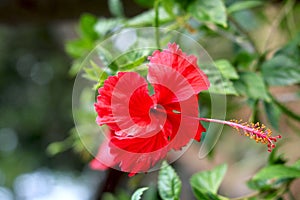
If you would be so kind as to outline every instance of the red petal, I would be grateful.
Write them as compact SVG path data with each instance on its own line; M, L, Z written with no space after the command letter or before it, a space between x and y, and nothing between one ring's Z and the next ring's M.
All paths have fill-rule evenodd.
M150 124L151 120L149 114L150 107L153 105L153 101L148 93L147 84L145 80L138 73L132 72L128 72L124 73L120 73L116 76L112 76L105 82L103 87L99 89L99 94L100 94L97 98L97 103L95 104L95 108L98 114L97 123L100 125L106 124L112 129L116 131L115 134L121 136L136 135L140 135L145 133L145 128L148 131L156 129L157 124L151 123Z
M168 110L170 106L170 109L175 108L180 114L176 113L172 114L168 114L168 120L172 125L172 131L171 142L170 147L176 150L179 149L188 144L191 139L196 139L194 140L200 141L201 137L201 133L205 131L205 130L197 118L199 114L198 109L198 100L196 95L193 95L191 98L185 101L180 102L167 105L166 106Z
M115 122L115 120L112 114L111 103L112 94L115 87L119 79L120 78L125 74L123 73L118 73L118 75L116 76L111 76L104 82L104 86L100 88L99 88L98 92L99 94L97 97L97 101L94 105L95 109L98 114L97 120L97 124L101 125L105 124L109 126L111 129L116 130L120 130L120 129Z
M203 90L207 90L209 86L209 82L206 75L199 68L197 64L197 58L192 55L188 56L179 49L179 46L174 43L168 45L168 49L166 49L161 52L157 50L148 59L150 60L149 67L148 81L154 84L160 84L167 87L173 91L180 100L185 100L193 94L197 94ZM184 92L187 88L188 90Z
M114 160L114 155L111 154L111 149L109 146L109 139L105 138L105 139L102 143L95 158L90 162L90 167L95 170L105 170L109 167L113 167L117 164Z
M122 171L133 173L133 174L142 172L146 172L152 167L159 161L165 157L167 153L168 147L167 148L168 141L163 132L159 132L153 135L148 138L142 138L138 137L128 138L116 137L112 138L110 147L111 151L114 156L114 160L118 163Z

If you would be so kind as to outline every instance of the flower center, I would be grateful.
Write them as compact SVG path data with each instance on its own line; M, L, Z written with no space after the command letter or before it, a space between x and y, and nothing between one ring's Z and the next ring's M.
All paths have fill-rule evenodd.
M150 108L150 114L159 114L166 115L167 114L166 111L163 106L159 104L156 104L151 107Z

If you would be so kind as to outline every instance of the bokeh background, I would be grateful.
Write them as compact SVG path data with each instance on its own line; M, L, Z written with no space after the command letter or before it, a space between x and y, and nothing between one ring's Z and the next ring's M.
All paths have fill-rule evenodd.
M0 5L0 200L82 200L95 199L106 176L107 172L98 172L90 170L88 166L89 157L76 153L72 147L72 143L65 142L59 145L53 146L49 154L49 145L54 142L66 140L74 126L72 115L72 89L75 77L69 73L73 59L64 51L66 42L78 38L78 20L85 13L91 13L98 17L111 17L107 1L99 0L1 0ZM222 194L230 196L237 196L246 194L250 192L245 183L265 162L269 154L263 148L251 146L252 141L242 140L238 134L231 134L232 130L226 128L214 151L214 156L200 160L196 159L199 149L195 143L174 165L183 181L183 199L193 199L187 194L191 193L188 183L189 176L200 170L209 169L218 164L225 162L229 164L229 170L220 190ZM279 47L286 43L289 39L288 33L277 24L270 37L269 31L274 25L273 20L282 8L283 1L271 1L262 9L256 11L256 15L246 11L241 18L246 22L248 17L256 17L255 24L247 23L256 39L259 48L264 48L261 44L269 37L269 48L275 51ZM299 158L299 123L289 120L286 116L281 116L279 125L286 142L282 146L280 150L291 163ZM234 53L231 42L226 39L218 37L212 37L201 42L213 59L230 58ZM274 87L271 91L277 98L295 112L300 114L299 85L288 87ZM245 103L245 99L230 96L228 103L228 118L248 119L251 114L251 109ZM133 1L122 0L126 17L132 17L148 9ZM293 13L296 19L296 26L294 32L299 31L300 11L300 5L296 2ZM156 180L156 173L146 177L144 183L154 184ZM294 196L300 199L300 193L296 189L300 187L299 181L293 185L294 191ZM55 148L62 153L55 155ZM135 186L134 179L131 184Z

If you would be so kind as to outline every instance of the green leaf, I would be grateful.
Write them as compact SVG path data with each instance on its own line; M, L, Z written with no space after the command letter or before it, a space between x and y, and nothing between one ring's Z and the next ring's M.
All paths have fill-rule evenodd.
M75 77L79 71L80 71L83 58L81 58L73 60L73 62L69 71L69 75L72 77Z
M197 190L195 190L193 191L195 196L197 200L221 200L218 196L218 195L210 193L211 192L204 192Z
M204 190L205 190L214 194L216 194L221 183L224 177L227 170L227 166L225 163L214 168L213 170L200 172L192 176L190 182L192 186L193 189Z
M148 187L142 187L144 188L140 188L135 191L131 198L131 200L140 200L142 195L144 191L148 190Z
M83 74L84 77L90 80L97 82L103 83L104 81L108 76L108 75L102 68L92 61L90 61L90 65L84 68L85 74Z
M164 0L162 1L161 2L161 3L163 7L168 14L173 17L175 16L173 12L174 5L174 1L172 0Z
M77 39L79 40L68 41L65 46L65 49L68 54L74 58L80 58L87 54L94 46L94 43L92 41L85 39Z
M149 185L148 186L149 189L145 192L143 194L143 199L148 200L152 200L157 199L158 191L157 185L153 183L149 183L151 184Z
M67 150L71 148L72 146L72 142L73 142L71 137L68 137L68 138L62 141L56 142L52 142L54 143L49 144L46 150L49 155L53 156L57 154Z
M277 153L278 151L278 147L274 149L270 154L268 158L268 165L273 165L282 164L282 165L286 163L288 161L284 158L284 154L282 154L276 155L279 153Z
M248 0L244 1L238 1L229 6L227 10L228 14L229 14L243 10L252 8L262 5L263 3L262 1Z
M297 169L300 170L300 160L296 161L292 166L292 167Z
M280 54L282 55L277 55L271 59L262 64L262 73L265 80L269 85L275 85L282 86L295 84L300 83L300 60L298 61L285 55Z
M233 62L236 67L242 71L242 70L246 70L249 71L251 64L257 57L258 56L252 53L247 52L247 51L242 50L242 51L237 52L237 54L234 60L234 62Z
M135 68L141 65L145 61L147 57L146 56L142 56L144 57L141 57L134 61L120 66L120 69L125 70L130 70Z
M234 86L238 93L247 97L255 100L258 99L264 100L268 102L270 102L270 98L267 92L267 90L263 80L261 76L253 72L243 72L239 74L240 78L239 80L235 81L234 82Z
M158 181L158 189L160 196L163 200L178 200L180 195L181 189L181 181L178 176L174 169L169 165L168 165L166 161L165 160L162 164L162 166L159 172Z
M222 181L227 170L227 166L228 165L224 164L218 166L212 170L210 171L204 171L193 175L190 180L190 183L192 187L194 193L197 199L202 199L206 200L211 199L225 199L220 197L217 194L218 189Z
M264 106L267 116L268 119L271 125L277 130L279 130L279 120L282 113L280 109L276 106L277 105L271 102L264 102Z
M125 189L118 189L114 192L116 193L115 196L116 196L116 200L129 200L130 199L130 195L128 193Z
M216 67L208 64L209 65L204 65L203 64L202 69L208 77L208 78L210 82L209 92L217 94L225 94L230 95L228 94L237 95L237 93L233 85L232 81L227 78L225 78L221 71Z
M189 5L188 10L194 18L200 21L201 22L209 22L214 23L218 25L222 25L223 27L227 27L227 18L226 9L224 4L222 0L197 0L195 1Z
M252 179L254 180L273 179L292 178L299 178L300 176L300 170L292 167L281 165L270 165L272 166L268 166L259 171Z
M300 32L292 41L282 48L276 52L274 56L269 60L263 63L262 67L262 71L265 81L270 85L283 85L281 86L296 84L300 83Z
M116 200L116 199L112 193L110 193L106 192L105 194L104 192L102 199L105 200Z
M123 27L124 20L119 18L115 18L109 19L102 18L98 20L94 27L95 30L99 35L104 36L110 33L112 33Z
M109 0L108 2L108 6L111 13L114 17L118 17L120 18L124 17L124 11L122 2L119 0Z
M97 33L94 29L94 27L97 22L97 18L94 16L90 14L83 14L80 19L79 26L80 28L80 32L83 38L86 38L92 40L96 40L98 38L98 34Z
M134 17L127 21L126 26L141 27L139 26L153 25L153 21L154 21L155 14L154 10L151 10L144 12ZM160 24L162 24L173 20L173 17L172 17L168 14L164 8L160 7L159 10L159 20Z
M239 77L235 69L228 60L221 59L223 60L219 60L215 61L215 64L218 69L219 69L224 78L231 79L238 79Z
M292 166L276 165L270 165L260 170L251 180L247 182L248 186L252 189L263 191L271 191L279 188L290 183L295 179L300 177L300 170Z

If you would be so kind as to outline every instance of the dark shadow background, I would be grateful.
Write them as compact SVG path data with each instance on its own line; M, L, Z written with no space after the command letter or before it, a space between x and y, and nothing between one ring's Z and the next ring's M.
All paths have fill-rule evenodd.
M91 172L79 156L70 150L52 157L47 154L46 150L48 145L53 142L62 140L68 137L70 129L74 126L72 115L72 101L71 97L74 78L68 74L72 60L65 54L64 47L65 42L76 37L76 24L82 13L91 13L97 16L109 17L107 1L91 0L1 0L0 5L0 200L7 200L20 199L24 200L45 199L84 200L89 198L96 189L93 188L99 180L91 178L95 172ZM143 10L131 1L123 1L127 16L135 15Z

